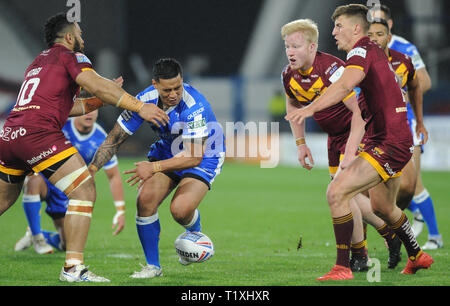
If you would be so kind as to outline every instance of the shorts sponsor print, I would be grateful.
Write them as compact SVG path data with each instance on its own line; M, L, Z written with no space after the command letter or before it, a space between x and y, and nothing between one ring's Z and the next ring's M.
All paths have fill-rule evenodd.
M382 178L384 182L391 178L400 177L402 170L411 159L414 148L408 140L407 142L393 143L384 143L368 142L360 146L360 152L359 156L367 160L375 169Z
M3 128L0 139L0 171L6 174L17 176L21 176L33 172L37 173L70 156L78 152L76 148L68 141L60 130L46 130L42 128L21 126L23 127L12 127L8 126Z

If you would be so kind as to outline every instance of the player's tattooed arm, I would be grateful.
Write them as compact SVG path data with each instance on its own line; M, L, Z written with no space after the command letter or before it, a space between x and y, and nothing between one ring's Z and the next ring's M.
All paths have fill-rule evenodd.
M129 137L129 134L124 131L120 125L116 123L113 128L110 132L105 140L102 144L98 149L90 166L90 169L96 171L104 166L117 152L122 143Z

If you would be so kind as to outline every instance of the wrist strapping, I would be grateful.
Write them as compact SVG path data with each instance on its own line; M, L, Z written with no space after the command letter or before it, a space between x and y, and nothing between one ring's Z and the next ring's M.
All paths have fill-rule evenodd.
M88 98L82 99L83 113L84 114L85 114L89 113L98 109L104 105L103 101L96 97L90 97L92 98Z
M124 93L121 97L116 104L116 107L118 107L129 110L134 112L138 112L143 108L144 104L145 103L141 101L127 93Z
M118 212L121 211L125 211L125 202L123 201L114 201L114 203L115 207Z
M161 161L155 161L157 162L153 162L153 171L156 172L162 172L162 168L160 162Z
M296 146L305 145L306 145L306 142L304 137L299 137L301 138L297 138L296 141Z

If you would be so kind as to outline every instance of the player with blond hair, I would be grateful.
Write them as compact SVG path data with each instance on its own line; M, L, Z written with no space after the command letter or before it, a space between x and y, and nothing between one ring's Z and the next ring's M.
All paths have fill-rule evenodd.
M406 116L406 105L394 71L382 49L368 38L369 23L367 19L368 8L358 4L338 6L333 14L332 19L335 25L332 33L339 49L347 52L345 67L341 77L334 83L313 103L287 115L286 119L301 124L305 119L326 108L337 104L352 92L355 87L359 86L365 98L362 107L367 110L366 141L364 149L353 162L343 169L335 179L328 186L327 197L335 228L337 255L336 263L332 270L317 280L353 279L353 275L349 267L348 251L351 241L353 225L353 218L349 202L357 194L368 190L373 210L393 229L404 245L408 255L408 263L401 273L414 274L417 270L429 268L433 262L432 257L422 251L413 234L407 216L395 205L400 182L401 171L412 157L413 143Z
M281 28L281 35L285 43L286 53L289 63L282 72L282 81L286 95L286 108L288 114L315 101L330 85L338 80L344 69L344 62L329 54L318 51L318 39L319 33L316 23L309 19L300 19L288 23ZM314 118L322 129L328 134L328 155L330 175L333 179L339 172L339 168L345 168L355 159L357 150L365 131L365 123L361 116L355 92L353 92L336 105L315 114ZM367 252L365 248L362 218L372 224L388 243L390 254L389 268L395 267L398 262L398 256L392 256L399 252L400 243L381 219L372 212L369 201L364 195L357 195L350 202L352 212L355 217L351 249L352 253L352 260L350 264L353 271L362 271L367 270ZM300 123L290 122L292 132L296 141L299 161L303 167L309 170L313 168L313 158L311 152L306 143L305 122ZM306 159L310 160L310 164L306 163Z

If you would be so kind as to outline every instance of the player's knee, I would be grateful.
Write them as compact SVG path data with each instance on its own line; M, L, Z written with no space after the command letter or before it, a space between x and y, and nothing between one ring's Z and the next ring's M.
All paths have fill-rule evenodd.
M151 192L147 192L143 189L142 189L138 196L137 201L137 212L138 216L151 216L155 214L156 214L158 208L158 204L155 197Z
M37 195L41 193L41 190L43 186L44 181L42 177L39 175L35 175L28 177L24 185L24 193L30 195Z
M414 190L410 190L406 189L408 190L399 190L396 201L397 202L397 206L402 210L406 209L409 205L414 195Z
M170 207L170 210L174 220L180 224L185 224L189 222L190 220L190 216L194 213L195 209L193 210L186 206L188 205L180 205L176 203L172 203Z
M374 214L383 220L385 220L385 221L389 219L389 217L393 211L394 210L394 206L386 205L380 205L378 206L374 206L373 209Z
M96 187L93 178L87 180L80 185L70 193L66 196L70 199L74 199L81 200L90 201L94 203L96 200Z
M345 195L342 190L333 180L329 185L327 191L326 195L330 208L340 205L344 199Z
M400 187L397 195L396 202L398 207L403 210L407 208L409 205L414 195L416 187L416 179L410 176L405 176L401 181Z

